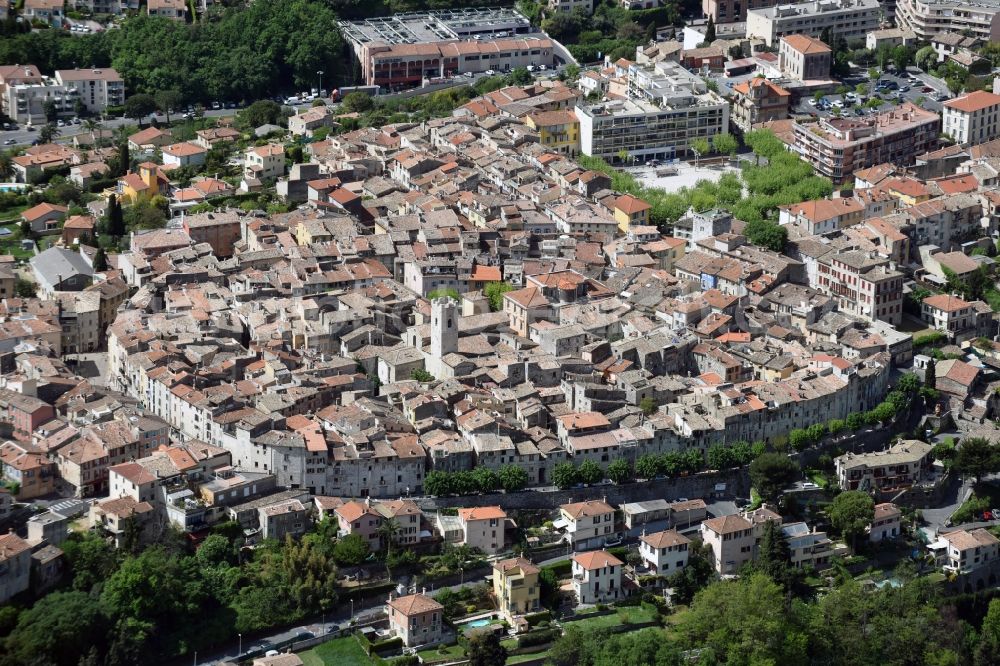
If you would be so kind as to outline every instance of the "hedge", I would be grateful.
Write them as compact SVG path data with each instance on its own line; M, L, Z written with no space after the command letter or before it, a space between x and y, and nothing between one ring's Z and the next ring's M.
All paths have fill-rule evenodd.
M542 645L553 641L561 635L561 630L557 628L552 629L541 630L522 635L517 638L517 647L522 648Z
M551 621L551 612L547 611L543 611L541 612L529 614L523 617L529 626L534 627L544 621Z
M570 574L572 570L572 564L570 560L565 560L544 566L543 569L551 571L555 574L557 578L561 578Z

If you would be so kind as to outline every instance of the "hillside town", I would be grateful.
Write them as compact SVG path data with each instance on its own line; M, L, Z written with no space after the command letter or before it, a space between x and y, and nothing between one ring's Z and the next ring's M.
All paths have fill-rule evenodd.
M822 0L785 5L704 0L699 15L661 23L667 3L553 1L510 8L424 9L376 16L344 9L330 26L354 75L327 92L320 63L315 89L251 99L152 89L132 63L48 60L0 65L0 347L0 664L196 663L289 666L324 664L590 664L657 663L991 664L1000 645L1000 377L1000 76L996 3L955 10L949 2ZM171 32L264 10L169 2L101 7L30 0L2 11L10 41L63 31L78 45L125 38L133 22ZM619 25L614 51L585 31L630 14L657 22L641 39Z

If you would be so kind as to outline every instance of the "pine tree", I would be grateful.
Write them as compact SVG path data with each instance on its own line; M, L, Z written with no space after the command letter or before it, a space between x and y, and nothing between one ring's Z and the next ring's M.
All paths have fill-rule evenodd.
M103 248L99 248L95 254L93 262L93 270L96 272L102 272L108 270L108 265L106 253Z
M924 385L928 388L932 389L936 388L936 362L934 358L931 358L925 372Z
M108 234L117 239L124 235L126 230L121 205L118 199L115 195L111 195L109 200L108 211Z
M716 30L713 17L710 14L706 27L705 37L704 41L709 44L716 40Z
M130 154L127 141L122 141L119 146L118 157L118 167L119 171L118 176L122 176L128 173L131 165Z

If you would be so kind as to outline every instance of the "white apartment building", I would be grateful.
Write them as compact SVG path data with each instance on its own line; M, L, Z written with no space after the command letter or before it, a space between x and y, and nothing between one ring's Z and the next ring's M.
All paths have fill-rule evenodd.
M743 565L753 560L755 543L754 526L750 521L740 515L729 515L702 522L700 530L703 542L711 548L713 555L713 564L717 572L721 575L738 573Z
M915 33L918 39L928 41L936 35L943 32L951 32L968 34L985 41L993 41L1000 40L1000 0L977 0L973 2L963 2L959 0L898 0L896 8L896 21L899 28L907 28Z
M554 11L563 12L567 13L579 8L589 14L593 13L593 0L548 0L548 8Z
M57 70L55 74L56 81L68 90L75 90L83 105L89 112L99 114L104 112L109 107L123 105L125 100L125 87L123 79L114 68L92 68L87 69Z
M246 179L258 179L262 181L279 177L284 174L285 166L284 147L278 144L268 144L266 145L252 148L247 151L246 156L244 175Z
M928 545L929 550L935 555L936 562L947 572L962 574L969 573L987 565L997 559L1000 541L988 531L982 528L970 530L957 530L952 532L940 534L937 541Z
M668 575L686 566L688 561L690 540L675 530L666 530L648 535L644 534L640 537L639 552L643 561L652 570L659 574Z
M580 124L580 144L582 154L600 157L611 162L620 162L621 151L627 152L631 160L640 162L652 159L672 159L690 154L690 142L697 138L711 139L715 134L728 132L730 108L726 100L709 90L703 80L673 61L643 65L631 65L628 70L628 99L576 106L576 114Z
M567 504L560 507L560 517L555 524L557 528L564 528L567 541L575 548L598 547L608 540L614 539L617 535L615 528L614 508L605 502L597 499L583 502Z
M580 604L593 604L613 601L623 597L622 582L623 562L606 551L601 550L574 555L572 559L572 587Z
M79 97L75 88L59 85L49 77L42 77L41 81L20 83L4 87L2 91L3 98L2 107L5 114L15 122L34 125L44 125L47 120L45 110L49 102L53 103L56 115L63 118L73 116L76 111L76 103Z
M879 0L815 0L813 1L747 10L746 37L750 39L760 38L771 48L781 37L794 34L804 34L818 38L826 28L834 35L848 40L856 38L864 39L868 32L878 29L881 16L881 10Z
M872 542L877 542L894 539L901 535L901 522L902 514L899 508L894 504L889 502L877 504L874 508L874 514L869 533L869 540Z
M978 144L987 142L1000 137L1000 95L984 91L978 90L946 102L943 106L943 124L942 131L959 144Z
M833 544L825 532L818 532L810 529L805 522L796 522L783 525L781 531L789 547L789 552L792 565L798 568L809 566L819 569L828 564L833 552Z

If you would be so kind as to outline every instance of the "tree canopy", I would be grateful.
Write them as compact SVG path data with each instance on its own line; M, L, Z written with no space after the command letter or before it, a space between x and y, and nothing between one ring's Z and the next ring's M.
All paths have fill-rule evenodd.
M783 489L796 479L799 473L799 465L783 454L775 453L764 453L755 459L750 465L749 471L751 482L756 490L765 501L774 502L780 495Z

